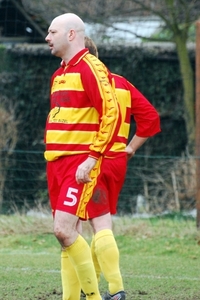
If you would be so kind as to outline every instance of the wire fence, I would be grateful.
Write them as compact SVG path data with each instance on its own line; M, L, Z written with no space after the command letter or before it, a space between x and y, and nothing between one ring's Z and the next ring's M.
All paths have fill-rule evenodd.
M176 212L186 210L191 210L195 208L196 186L196 157L183 155L174 157L170 156L152 156L136 154L128 163L127 172L123 188L120 194L118 204L118 214L155 214L162 213L166 211ZM46 163L44 159L42 151L24 151L16 150L10 159L6 171L3 167L3 162L1 159L0 180L1 192L0 192L2 213L11 213L16 210L21 210L26 211L32 208L40 206L48 206L49 202L46 178Z

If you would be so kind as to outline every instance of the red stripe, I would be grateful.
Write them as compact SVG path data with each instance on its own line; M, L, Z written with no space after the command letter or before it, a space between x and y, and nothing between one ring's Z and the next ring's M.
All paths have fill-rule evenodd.
M65 130L70 131L98 131L99 127L99 124L75 124L57 123L48 123L47 126L46 130L56 130L61 131Z
M131 108L130 107L126 107L126 114L124 122L130 124L131 116Z
M73 152L77 151L82 152L82 151L86 152L90 152L89 148L90 144L86 145L74 144L54 144L50 143L52 144L46 144L46 150L55 151L69 151Z
M82 108L86 108L91 107L91 103L88 97L85 92L86 91L80 91L74 90L76 91L71 90L65 91L66 90L62 91L55 91L55 92L51 94L51 108L52 110L55 106L59 107L72 108L77 108L81 109Z
M127 138L123 137L121 137L117 136L114 142L122 143L127 144Z

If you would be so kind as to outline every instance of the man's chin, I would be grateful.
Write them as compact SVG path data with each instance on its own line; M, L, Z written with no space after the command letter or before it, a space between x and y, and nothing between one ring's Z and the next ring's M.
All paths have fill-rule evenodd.
M56 56L56 51L53 49L51 49L51 54L55 56Z

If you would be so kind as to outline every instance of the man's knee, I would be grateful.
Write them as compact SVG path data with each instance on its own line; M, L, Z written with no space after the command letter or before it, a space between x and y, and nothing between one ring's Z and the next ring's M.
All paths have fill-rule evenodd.
M60 241L65 239L66 237L66 232L64 232L63 228L62 228L58 225L55 224L54 227L54 234L57 239L60 240Z
M78 217L69 213L60 211L56 211L55 217L54 220L54 234L62 246L65 247L69 246L77 239L78 235L77 228L76 230L78 219Z

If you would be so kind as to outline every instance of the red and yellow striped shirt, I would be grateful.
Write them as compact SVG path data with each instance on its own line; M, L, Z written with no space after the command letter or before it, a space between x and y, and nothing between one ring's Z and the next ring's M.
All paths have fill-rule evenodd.
M53 161L62 156L86 153L95 158L99 157L106 154L112 146L119 128L120 116L115 92L112 86L112 79L111 75L103 63L94 56L89 53L88 49L83 49L71 59L68 64L62 63L60 68L53 74L51 82L51 108L46 122L45 137L46 150L44 155L47 161Z

